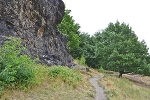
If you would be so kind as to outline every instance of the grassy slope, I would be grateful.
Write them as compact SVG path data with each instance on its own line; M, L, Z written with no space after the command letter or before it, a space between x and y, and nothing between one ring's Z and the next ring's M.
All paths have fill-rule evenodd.
M94 72L91 68L92 72L78 71L78 73L82 75L82 81L74 86L75 85L71 86L69 84L65 84L62 80L58 78L56 79L50 79L47 74L47 68L43 66L39 65L38 64L37 70L38 68L37 75L37 79L39 82L39 84L35 84L30 86L29 89L22 90L16 89L12 90L8 89L4 91L3 92L1 97L0 100L94 100L95 93L94 89L90 83L89 83L88 79L92 76L99 73L95 72Z
M47 67L41 66L42 65L37 65L37 70L38 68L37 75L37 80L40 82L37 84L31 85L29 89L22 90L16 89L12 90L8 89L4 91L3 90L3 94L0 99L1 100L94 100L95 95L95 91L91 84L88 81L90 77L100 74L100 73L95 70L91 69L90 68L91 72L79 71L77 72L82 75L82 81L78 84L74 86L69 86L69 85L64 83L61 79L50 79L47 74ZM105 73L105 77L100 79L99 82L100 86L102 86L107 92L106 91L109 100L149 100L150 96L150 89L146 89L146 88L135 85L131 82L128 80L124 78L118 78L114 76L110 76L106 74Z
M136 85L132 82L125 78L120 78L113 76L105 75L105 77L99 81L99 84L106 89L107 92L106 93L109 99L110 100L150 100L150 90L149 88L141 87Z

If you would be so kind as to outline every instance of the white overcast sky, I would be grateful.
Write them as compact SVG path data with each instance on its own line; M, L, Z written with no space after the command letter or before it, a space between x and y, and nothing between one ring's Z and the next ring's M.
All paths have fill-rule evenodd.
M147 44L148 48L150 48L150 38L149 40L150 32L150 0L63 0L66 5L66 8L71 10L71 15L75 21L77 23L81 26L80 30L82 31L80 32L87 32L92 35L93 34L97 31L100 30L105 29L108 25L111 22L115 23L117 19L120 23L124 22L130 26L132 27L132 29L138 37L140 41L144 39Z

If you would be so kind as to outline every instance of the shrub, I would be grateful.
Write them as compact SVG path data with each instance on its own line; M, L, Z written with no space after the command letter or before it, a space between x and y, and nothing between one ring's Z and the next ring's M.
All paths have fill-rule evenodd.
M101 68L100 66L99 72L104 73L105 71L102 66Z
M86 62L85 64L86 60L84 56L85 55L82 55L80 59L77 59L77 62L82 65L86 65Z
M26 55L22 55L20 54L22 50L26 49L22 47L21 46L21 40L19 39L10 38L7 42L6 40L4 44L1 48L0 46L0 85L3 87L10 87L14 86L25 87L34 81L35 76L33 64L34 64L30 57Z
M142 74L149 76L150 76L150 64L148 64L145 68L144 66L143 73Z
M66 67L60 66L55 67L49 68L48 75L52 78L57 79L55 78L60 78L63 82L68 83L70 85L74 85L79 82L81 81L81 75L74 70L72 69L70 69Z

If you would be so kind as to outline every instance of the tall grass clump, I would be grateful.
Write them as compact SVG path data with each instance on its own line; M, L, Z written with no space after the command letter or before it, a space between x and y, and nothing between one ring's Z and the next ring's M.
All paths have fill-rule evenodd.
M101 68L100 66L99 71L99 72L104 73L105 71L102 66Z
M63 82L68 84L72 86L77 85L81 80L81 76L76 70L70 69L66 67L60 66L56 66L58 67L53 67L49 68L48 74L50 78L57 79L61 79Z
M34 82L35 76L34 67L32 67L34 63L33 62L30 57L24 54L25 55L21 55L22 50L25 48L21 47L21 40L19 39L9 38L9 40L5 41L4 45L0 47L0 83L1 89L8 88L26 88L29 84Z
M86 60L83 54L80 59L76 59L79 64L82 65L86 65Z

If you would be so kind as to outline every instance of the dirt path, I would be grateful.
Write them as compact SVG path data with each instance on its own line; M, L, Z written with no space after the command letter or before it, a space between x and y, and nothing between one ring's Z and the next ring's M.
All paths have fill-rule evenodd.
M96 95L95 100L106 100L106 95L105 97L104 91L100 86L99 88L98 81L99 79L103 77L101 76L96 76L94 77L89 80L92 85L93 85L96 90Z

